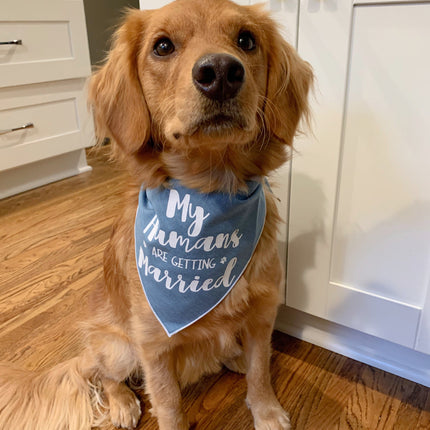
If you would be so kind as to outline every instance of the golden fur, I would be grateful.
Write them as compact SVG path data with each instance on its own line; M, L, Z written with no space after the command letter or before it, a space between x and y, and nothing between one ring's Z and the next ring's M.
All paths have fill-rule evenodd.
M125 164L130 173L130 183L124 197L124 208L114 227L104 258L104 280L95 287L86 324L86 349L82 356L42 373L0 367L0 429L87 429L95 425L95 417L100 410L99 399L104 397L111 420L117 427L134 428L140 416L140 406L134 394L124 381L134 372L143 370L146 389L161 430L184 430L190 427L181 406L181 387L196 380L203 374L218 371L223 363L235 371L246 373L248 385L247 401L257 430L290 428L288 416L278 402L271 386L269 373L270 341L278 304L281 269L276 247L276 235L278 216L274 196L266 190L267 210L266 223L258 246L243 276L225 300L206 316L169 339L146 302L135 265L134 247L130 246L140 185L155 187L163 184L169 178L176 178L187 186L207 192L214 191L237 192L249 178L266 176L286 160L286 148L291 145L300 119L308 114L307 95L312 79L311 69L280 36L273 21L261 7L241 7L227 0L179 0L163 8L152 11L129 11L118 31L106 62L91 78L88 99L94 110L99 137L111 137L115 157ZM243 86L237 95L230 100L215 103L200 93L191 80L192 68L198 59L209 53L228 53L240 61L245 71ZM173 53L160 57L152 51L160 37L168 37L176 45ZM237 46L238 33L245 30L253 33L257 48L247 51ZM231 120L221 121L212 115L213 109Z

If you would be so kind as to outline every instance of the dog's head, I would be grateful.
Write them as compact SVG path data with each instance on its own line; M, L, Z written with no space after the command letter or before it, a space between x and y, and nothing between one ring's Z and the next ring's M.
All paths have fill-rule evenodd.
M122 25L116 33L112 49L104 66L93 75L90 84L90 103L94 109L99 137L109 136L115 143L116 152L123 157L139 181L150 187L159 185L169 177L177 178L187 185L207 191L219 189L232 191L254 176L265 175L282 164L286 158L286 146L291 145L300 118L308 113L307 94L312 78L311 69L280 36L273 21L260 6L243 7L226 0L178 0L160 9L152 11L129 10Z

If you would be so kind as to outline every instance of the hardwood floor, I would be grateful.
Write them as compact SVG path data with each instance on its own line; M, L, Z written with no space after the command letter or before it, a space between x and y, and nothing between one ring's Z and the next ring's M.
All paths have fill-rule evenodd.
M79 323L83 318L86 298L91 287L101 274L102 253L108 239L112 223L118 210L124 174L109 164L104 152L90 156L90 164L94 167L94 171L0 201L0 360L12 361L30 368L48 367L80 353ZM273 338L272 376L275 390L283 406L290 412L294 430L385 430L394 429L405 430L430 429L430 389L365 365L275 331ZM184 403L195 430L252 430L252 419L245 404L246 384L243 376L224 370L218 374L205 378L197 384L184 390ZM138 429L153 430L157 428L155 419L151 417L147 399L141 391L141 397L145 404L145 411Z

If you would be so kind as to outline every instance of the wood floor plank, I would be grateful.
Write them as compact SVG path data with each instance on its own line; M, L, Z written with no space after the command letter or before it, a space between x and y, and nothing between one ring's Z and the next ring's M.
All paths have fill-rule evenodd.
M10 361L29 368L47 368L79 354L83 347L80 327L85 315L85 306L90 290L102 275L102 254L110 235L110 229L121 204L122 186L125 176L123 172L112 167L104 151L89 156L93 171L0 201L0 360ZM430 430L430 389L275 331L273 339L272 378L275 391L282 405L290 412L293 428L299 430ZM183 390L184 404L194 430L249 430L253 428L252 417L245 403L246 391L246 378L224 369L217 374L205 377L197 383ZM143 391L138 390L145 411L138 426L140 430L157 430L156 420L152 417L147 397Z
M418 420L416 424L416 429L419 430L426 430L430 429L430 394L428 391L425 393L423 393L423 397L425 394L427 398L424 407L420 404L419 409L420 411ZM403 417L403 420L408 421L408 416L406 413ZM417 389L417 391L422 392L422 390ZM413 404L412 401L411 404Z

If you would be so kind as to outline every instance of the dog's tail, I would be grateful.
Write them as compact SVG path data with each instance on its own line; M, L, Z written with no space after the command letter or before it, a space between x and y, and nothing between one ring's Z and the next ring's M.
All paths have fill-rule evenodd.
M97 405L100 398L100 389L91 382L91 368L81 356L60 364L49 370L36 372L19 369L8 364L0 363L0 430L10 430L14 429L29 430L90 430L95 424L95 412L101 408Z

